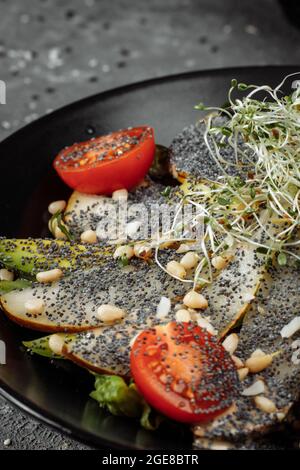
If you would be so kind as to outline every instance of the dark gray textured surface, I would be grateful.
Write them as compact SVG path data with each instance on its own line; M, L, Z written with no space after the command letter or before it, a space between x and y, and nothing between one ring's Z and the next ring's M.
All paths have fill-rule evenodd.
M289 25L276 0L254 0L246 2L231 0L67 0L0 0L0 79L7 83L7 105L0 105L0 140L25 124L54 109L85 96L120 85L152 77L191 70L235 66L275 64L297 64L300 60L300 31ZM0 398L0 449L5 448L4 440L11 439L10 449L81 449L86 447L51 430L13 409L4 400Z

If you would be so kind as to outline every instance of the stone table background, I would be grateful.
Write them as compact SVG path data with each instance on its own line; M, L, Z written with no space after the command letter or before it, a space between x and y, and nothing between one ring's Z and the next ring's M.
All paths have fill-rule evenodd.
M23 0L0 0L0 79L5 81L7 86L7 105L0 105L0 141L18 128L50 111L80 98L114 87L148 78L192 70L233 66L276 64L297 64L300 60L300 30L289 24L277 0L253 0L249 1L225 0ZM10 440L9 449L83 449L87 447L57 433L17 411L0 397L0 449L6 448L4 441Z

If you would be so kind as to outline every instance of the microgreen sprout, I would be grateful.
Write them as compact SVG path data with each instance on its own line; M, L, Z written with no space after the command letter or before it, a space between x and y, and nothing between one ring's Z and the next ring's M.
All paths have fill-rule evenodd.
M300 257L295 250L300 244L300 239L295 236L300 224L300 86L295 87L287 97L282 89L288 79L297 74L290 74L276 88L266 85L259 86L240 83L235 79L232 80L228 95L229 107L223 108L208 107L200 103L195 109L210 111L205 120L204 139L211 156L222 174L216 182L205 180L206 190L197 189L197 182L182 199L181 205L189 203L202 209L204 227L203 236L199 243L202 254L193 279L194 286L212 281L213 274L210 259L217 254L224 254L228 248L226 240L230 239L232 243L241 242L252 244L258 252L264 254L268 260L277 252L277 263L282 266L287 265L287 255L292 256L299 261ZM171 231L162 235L163 240L172 239L176 231L176 217ZM199 219L191 219L188 224L199 224ZM229 160L223 155L234 154L234 159ZM220 116L226 117L226 123L220 124ZM206 279L202 275L204 267L209 275ZM244 93L243 97L234 97L236 92ZM230 148L232 152L223 152L224 147ZM161 265L156 252L156 261ZM158 240L157 247L162 242Z

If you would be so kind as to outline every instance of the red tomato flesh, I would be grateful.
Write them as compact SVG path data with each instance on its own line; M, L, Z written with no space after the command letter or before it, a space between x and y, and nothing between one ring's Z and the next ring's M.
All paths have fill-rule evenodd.
M187 423L199 423L211 420L225 411L233 402L237 395L239 384L236 367L227 351L217 342L216 338L205 330L191 323L180 323L172 322L166 325L160 325L140 333L133 345L131 352L131 370L133 378L138 388L148 403L163 414L174 420Z
M129 190L136 185L143 179L151 165L154 157L155 151L154 130L149 127L139 127L115 132L105 136L97 137L81 143L76 143L71 146L64 149L58 154L54 161L54 168L65 183L72 188L81 192L96 194L110 194L116 190L125 188Z

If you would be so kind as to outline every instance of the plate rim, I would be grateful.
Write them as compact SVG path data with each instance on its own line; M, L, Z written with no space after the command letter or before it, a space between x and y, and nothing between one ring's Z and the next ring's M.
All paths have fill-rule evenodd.
M191 78L195 78L207 75L217 75L243 72L249 70L256 71L271 69L279 70L282 69L299 69L300 74L300 65L294 64L281 65L277 64L271 65L264 65L224 67L182 72L180 73L168 74L123 85L108 89L101 92L95 93L71 102L56 109L23 126L0 141L0 145L7 144L12 139L21 135L34 127L52 120L55 116L65 112L71 111L90 102L97 101L101 98L108 98L112 95L122 94L138 88L143 88L169 81L174 81L183 80Z
M250 71L277 70L283 70L290 71L299 69L300 74L300 65L294 64L281 65L277 64L271 65L256 65L252 66L216 68L190 71L165 75L123 85L92 94L58 108L51 112L40 117L36 120L22 127L5 138L0 143L0 150L3 145L9 144L12 139L21 138L23 134L40 125L46 125L59 114L71 111L91 103L137 89L158 85L162 83L173 81L184 80L207 76L216 76ZM133 450L144 449L141 446L124 444L100 437L73 424L69 423L67 424L53 413L46 410L36 404L14 390L3 381L0 373L0 395L11 404L22 412L57 431L73 439L88 445L101 446L112 449L129 449Z

